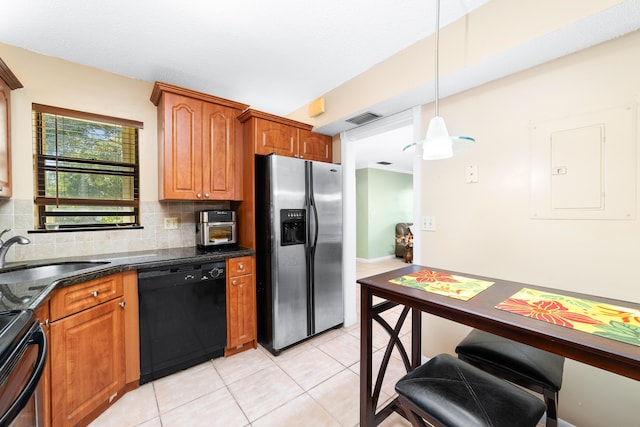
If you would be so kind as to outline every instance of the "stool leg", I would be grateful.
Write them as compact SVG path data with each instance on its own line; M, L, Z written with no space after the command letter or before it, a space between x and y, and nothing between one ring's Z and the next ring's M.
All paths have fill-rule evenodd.
M558 422L557 420L558 416L557 411L557 404L559 397L558 393L551 390L545 389L543 392L545 403L547 407L546 416L546 427L557 427Z

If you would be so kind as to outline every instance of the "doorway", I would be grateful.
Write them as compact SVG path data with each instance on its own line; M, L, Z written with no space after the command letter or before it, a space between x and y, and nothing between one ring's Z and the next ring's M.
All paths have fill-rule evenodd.
M343 279L345 290L345 326L353 325L357 320L356 315L356 306L360 303L356 300L356 247L357 233L356 200L357 196L356 185L356 171L358 144L366 144L366 140L381 134L403 128L413 129L413 133L407 132L407 139L410 135L412 139L397 147L387 147L391 150L402 153L402 146L409 144L416 140L420 132L420 106L341 133L341 156L343 168ZM417 224L420 198L418 197L420 189L419 178L420 159L416 157L416 153L403 153L412 159L413 181L413 222ZM414 241L414 259L419 259L419 235Z

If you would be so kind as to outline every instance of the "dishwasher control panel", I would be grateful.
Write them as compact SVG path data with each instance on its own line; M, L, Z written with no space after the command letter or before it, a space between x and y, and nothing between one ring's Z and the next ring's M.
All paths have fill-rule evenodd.
M138 278L144 282L147 279L157 279L152 282L154 285L160 282L170 282L176 285L183 283L190 283L200 281L226 279L226 261L215 261L217 262L198 263L143 269L138 270Z
M203 274L203 280L208 279L215 279L222 278L226 277L226 263L215 263L217 264L207 266L202 270Z

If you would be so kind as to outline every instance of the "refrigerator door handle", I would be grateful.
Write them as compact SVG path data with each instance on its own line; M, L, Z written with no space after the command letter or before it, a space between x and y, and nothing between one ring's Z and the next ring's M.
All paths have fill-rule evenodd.
M309 225L309 232L308 236L310 244L309 245L314 251L317 246L318 236L318 213L314 195L315 190L314 189L312 163L307 161L307 171L308 175L307 186L307 202L310 210L313 215L313 228ZM312 218L308 215L308 221ZM313 238L311 235L311 231L313 231Z
M315 315L314 310L315 304L314 297L315 293L314 291L315 285L314 281L315 273L315 253L318 235L318 222L317 211L313 194L313 182L312 163L305 160L305 197L306 219L306 232L307 240L305 244L306 272L307 272L307 327L308 335L313 335L315 332ZM313 227L314 237L311 236L312 229L311 222L313 217Z
M314 252L317 246L318 236L318 213L316 205L312 195L310 199L311 211L312 209L313 215L313 231L314 235L312 241L313 242L309 245L313 248Z

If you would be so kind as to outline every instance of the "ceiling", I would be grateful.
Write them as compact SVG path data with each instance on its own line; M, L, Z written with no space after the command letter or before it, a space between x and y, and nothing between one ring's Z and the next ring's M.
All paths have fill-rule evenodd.
M255 109L284 116L432 33L434 29L435 0L403 0L399 2L384 0L327 0L319 1L289 0L180 0L119 0L97 1L67 0L36 0L22 1L0 0L0 42L150 82L158 80L248 104ZM489 0L447 0L442 3L441 25L446 25Z
M365 138L355 141L355 165L356 169L370 168L381 169L397 172L408 173L413 173L413 156L408 152L404 152L403 148L412 143L413 137L413 126L405 126L380 132ZM378 162L386 162L390 164L383 165Z
M384 0L327 0L313 2L301 0L250 0L240 1L206 0L112 0L99 2L76 0L0 0L0 42L150 82L161 81L245 103L255 109L285 116L434 32L435 0L403 0L399 2ZM491 80L640 28L640 0L626 0L617 12L575 25L469 70L464 77L441 82L441 97L465 90ZM484 4L490 0L444 0L441 6L440 26L445 26ZM386 116L434 100L425 98L425 91L419 90L371 107ZM391 143L382 141L377 149L357 149L357 165L375 164L386 151L396 154L406 141ZM353 127L341 120L317 130L327 134L334 134ZM411 170L410 156L404 156L404 167L394 161L396 167Z

